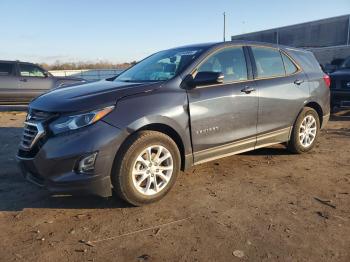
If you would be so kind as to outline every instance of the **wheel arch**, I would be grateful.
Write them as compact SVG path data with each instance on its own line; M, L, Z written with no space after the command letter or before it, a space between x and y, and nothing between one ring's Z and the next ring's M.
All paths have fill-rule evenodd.
M160 132L170 137L176 144L179 150L181 159L181 171L185 170L188 164L186 164L187 159L186 158L186 153L184 141L182 139L180 134L174 128L167 124L161 123L151 123L144 125L135 129L129 130L129 134L128 135L122 143L117 151L115 158L116 158L120 157L123 150L131 137L138 132L143 131L155 131Z
M180 152L181 160L181 170L185 170L185 149L184 144L180 136L177 131L168 125L160 123L152 123L154 124L149 124L137 130L136 132L147 130L150 131L157 131L167 135L168 136L175 142Z
M321 128L323 125L323 110L319 103L312 101L310 102L309 102L303 107L309 107L314 109L317 113L319 118Z

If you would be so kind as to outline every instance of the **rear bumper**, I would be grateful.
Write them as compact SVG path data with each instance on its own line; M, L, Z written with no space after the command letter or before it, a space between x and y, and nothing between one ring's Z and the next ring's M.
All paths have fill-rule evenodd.
M45 143L34 157L30 158L24 157L19 153L17 159L19 166L25 178L31 182L46 188L54 194L59 194L80 195L84 194L95 195L106 197L112 195L112 189L110 177L115 155L126 135L119 129L101 121L84 129L50 138ZM94 170L88 173L80 173L77 169L79 161L84 157L94 152L98 152Z

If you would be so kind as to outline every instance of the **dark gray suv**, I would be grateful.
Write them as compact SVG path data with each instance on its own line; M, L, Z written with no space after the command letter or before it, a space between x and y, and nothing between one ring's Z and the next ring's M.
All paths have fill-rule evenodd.
M17 156L23 174L32 182L46 187L55 194L96 194L102 196L110 196L113 189L123 199L134 205L141 205L153 202L163 197L174 184L179 171L189 167L219 158L283 142L291 152L306 153L314 147L321 128L325 126L329 118L330 106L329 78L322 71L312 52L287 47L248 42L228 42L187 46L159 52L145 59L115 78L52 91L37 98L30 104L22 141Z

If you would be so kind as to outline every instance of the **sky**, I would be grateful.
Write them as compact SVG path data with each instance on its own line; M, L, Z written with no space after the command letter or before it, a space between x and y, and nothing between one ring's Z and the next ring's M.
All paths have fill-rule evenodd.
M129 62L140 59L157 51L187 44L223 41L223 12L226 12L226 40L230 39L231 35L246 33L346 14L350 14L350 0L217 0L78 0L18 0L10 1L0 0L0 59L19 60L40 63L53 63L57 60L64 62L88 62L109 61L115 63Z

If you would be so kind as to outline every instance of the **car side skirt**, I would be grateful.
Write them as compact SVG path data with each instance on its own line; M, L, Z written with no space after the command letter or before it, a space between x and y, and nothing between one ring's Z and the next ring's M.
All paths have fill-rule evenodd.
M201 164L210 161L229 156L249 151L268 146L285 142L289 141L291 133L292 127L289 127L281 129L275 131L245 139L237 141L231 143L208 149L197 152L194 153L194 165Z

